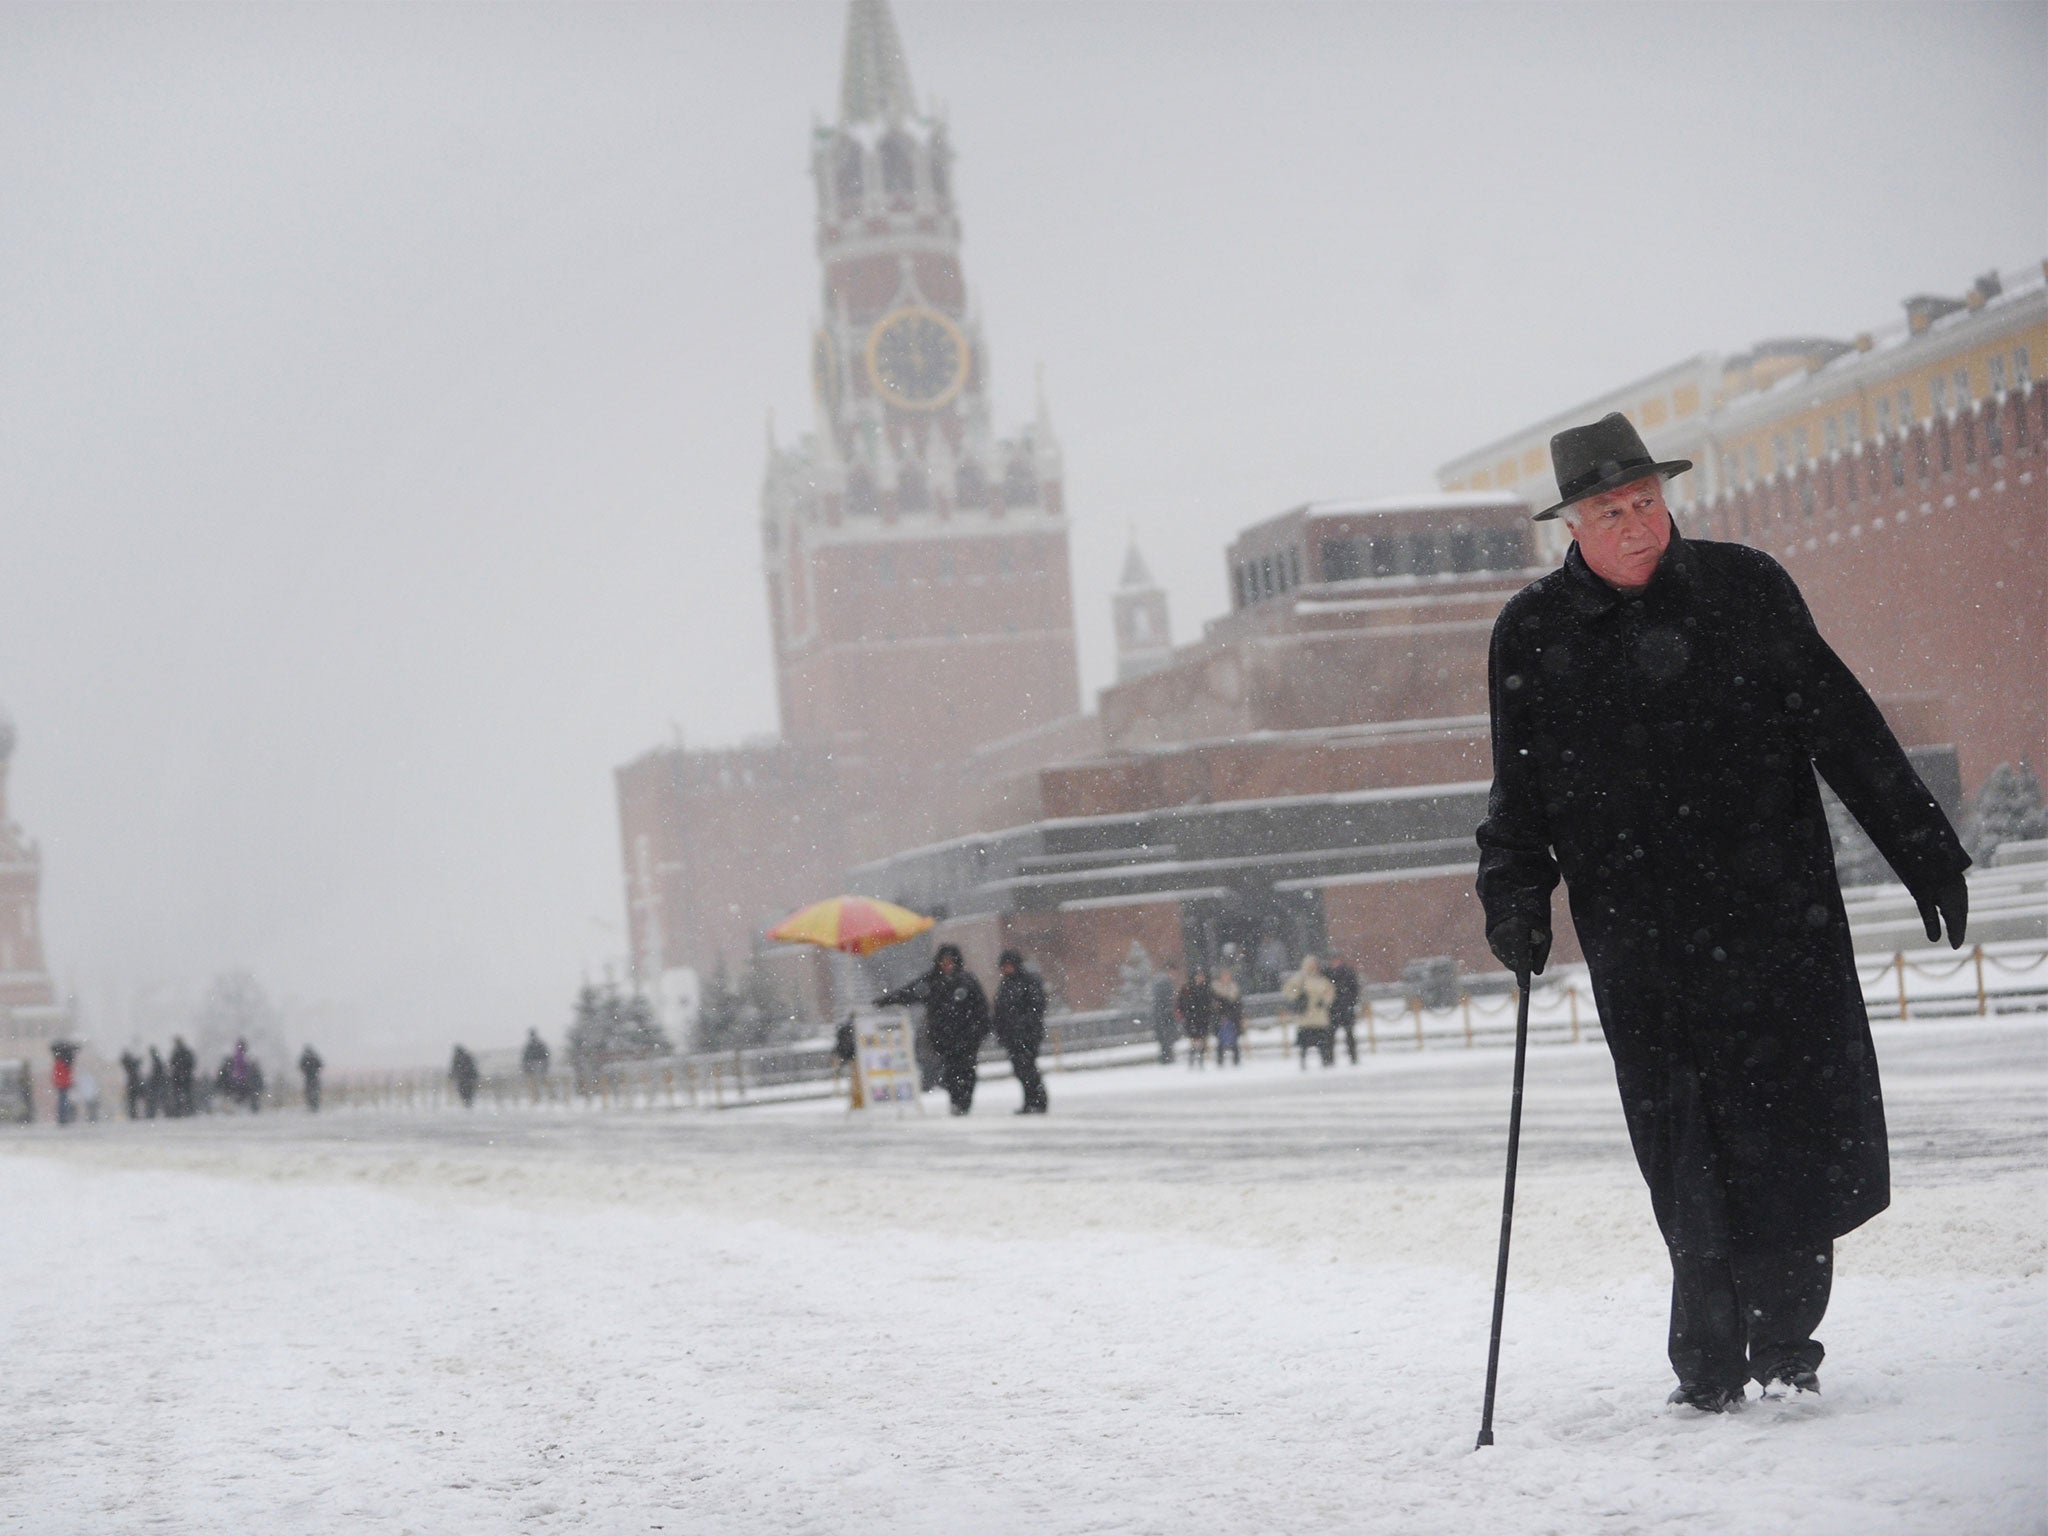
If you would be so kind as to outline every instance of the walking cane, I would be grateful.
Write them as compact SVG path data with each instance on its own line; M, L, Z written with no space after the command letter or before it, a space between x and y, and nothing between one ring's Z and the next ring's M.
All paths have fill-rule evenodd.
M1526 974L1517 976L1519 992L1511 1106L1503 1206L1482 1419L1475 1450L1495 1443L1492 1427L1507 1278L1523 1094L1530 999L1530 979Z

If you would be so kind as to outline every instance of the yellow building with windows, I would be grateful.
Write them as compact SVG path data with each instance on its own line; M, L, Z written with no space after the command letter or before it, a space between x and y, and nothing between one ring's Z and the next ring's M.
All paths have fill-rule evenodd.
M2048 261L2010 273L1986 273L1960 298L1918 295L1904 301L1900 319L1848 341L1811 337L1768 340L1737 356L1705 352L1544 419L1441 465L1437 479L1445 491L1508 490L1540 508L1557 500L1548 447L1552 434L1620 410L1636 426L1656 459L1689 458L1697 470L1670 483L1670 502L1678 510L1892 434L2023 386L2048 366ZM1561 551L1562 531L1546 525L1552 556Z

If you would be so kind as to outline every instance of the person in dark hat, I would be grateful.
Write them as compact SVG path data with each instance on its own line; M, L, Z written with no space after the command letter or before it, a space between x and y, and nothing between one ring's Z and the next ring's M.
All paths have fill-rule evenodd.
M1743 545L1682 538L1665 503L1662 482L1692 466L1655 460L1619 412L1551 440L1561 499L1536 517L1563 517L1572 538L1563 565L1511 598L1494 624L1488 670L1495 774L1480 843L1479 887L1491 950L1521 980L1543 970L1551 944L1550 896L1561 876L1592 981L1630 1135L1674 1270L1668 1353L1679 1383L1671 1401L1715 1413L1740 1404L1753 1378L1769 1393L1818 1390L1823 1347L1814 1337L1830 1297L1834 1241L1888 1206L1888 1151L1879 1077L1815 770L1843 800L1918 903L1929 940L1964 941L1969 856L1866 691L1819 634L1791 577L1767 554Z
M951 943L939 946L931 969L904 986L875 998L874 1006L887 1007L917 1004L925 1007L925 1034L940 1059L940 1079L947 1091L953 1115L969 1114L978 1078L977 1058L991 1025L987 996L978 979L965 969L961 949Z
M993 1034L1008 1055L1023 1097L1018 1114L1045 1114L1050 1100L1036 1060L1045 1036L1046 993L1041 979L1026 967L1021 951L1007 948L998 959L1000 978L992 1009Z

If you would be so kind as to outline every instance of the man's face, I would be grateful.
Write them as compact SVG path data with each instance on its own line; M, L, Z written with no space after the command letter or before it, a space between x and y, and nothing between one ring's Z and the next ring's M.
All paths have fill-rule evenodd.
M1625 592L1645 588L1670 541L1671 522L1659 479L1654 475L1590 497L1576 504L1577 521L1568 528L1589 568L1604 581Z
M938 967L942 973L951 974L957 967L957 963L951 954L947 953L938 958Z

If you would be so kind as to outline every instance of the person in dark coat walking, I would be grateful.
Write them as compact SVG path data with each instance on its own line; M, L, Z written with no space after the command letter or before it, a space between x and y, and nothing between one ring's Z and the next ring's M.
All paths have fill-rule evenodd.
M124 1051L118 1059L125 1078L125 1105L127 1118L132 1121L141 1117L141 1106L144 1093L143 1062L132 1048Z
M304 1102L308 1112L317 1113L321 1103L321 1078L324 1067L324 1061L309 1043L304 1048L297 1064L302 1075Z
M1041 979L1026 968L1020 951L1006 949L999 958L1000 980L992 1009L993 1032L1008 1056L1023 1095L1019 1114L1044 1114L1050 1101L1036 1060L1045 1036L1046 993Z
M951 943L938 948L932 968L906 985L875 998L877 1008L921 1004L925 1010L925 1027L922 1032L939 1058L940 1078L948 1094L952 1114L969 1114L977 1081L977 1057L990 1028L989 1004L981 982L965 969L961 950Z
M1744 545L1683 539L1672 524L1660 481L1691 466L1655 462L1619 413L1552 439L1561 503L1573 539L1563 566L1511 598L1494 626L1488 667L1495 777L1480 842L1479 889L1494 955L1521 979L1542 970L1550 947L1550 893L1562 875L1612 1057L1628 1130L1674 1270L1668 1354L1680 1385L1671 1400L1714 1412L1739 1404L1752 1377L1770 1390L1816 1390L1823 1348L1813 1337L1829 1299L1834 1241L1888 1206L1888 1152L1879 1077L1815 771L1835 790L1918 901L1929 938L1963 942L1969 857L1867 693L1819 634L1793 581L1769 555Z
M1342 958L1333 958L1325 967L1324 973L1332 985L1331 1027L1333 1032L1333 1053L1335 1035L1341 1034L1346 1048L1350 1064L1356 1065L1359 1059L1355 1031L1358 1007L1362 993L1358 977L1354 969Z
M153 1045L149 1050L149 1061L144 1083L144 1106L146 1118L153 1119L168 1111L168 1074L164 1059Z
M450 1075L459 1098L465 1110L472 1108L480 1078L480 1071L475 1056L459 1044L454 1047L451 1059Z
M1216 1000L1205 969L1198 967L1193 970L1175 998L1175 1012L1189 1044L1187 1060L1191 1070L1206 1067L1208 1044L1215 1017Z
M174 1036L169 1063L170 1100L169 1115L175 1118L189 1117L195 1113L195 1080L197 1060L196 1054L181 1036Z

